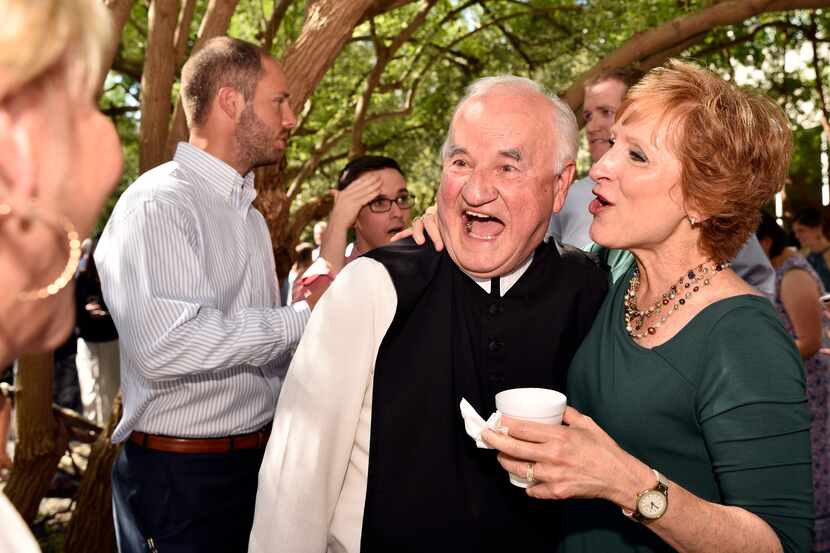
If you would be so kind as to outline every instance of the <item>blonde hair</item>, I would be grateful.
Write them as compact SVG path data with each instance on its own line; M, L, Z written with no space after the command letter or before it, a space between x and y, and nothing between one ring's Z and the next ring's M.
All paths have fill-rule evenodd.
M698 244L702 251L717 261L732 259L760 221L760 209L774 194L782 189L787 179L792 147L792 134L786 117L780 107L765 97L733 86L710 71L688 63L672 60L666 66L653 69L637 84L631 87L617 114L617 120L624 125L653 115L655 109L659 114L658 125L666 125L670 149L682 165L680 184L684 200L704 216Z
M103 52L111 39L112 29L109 13L102 0L0 0L0 102L6 97L54 70L61 71L71 89L82 95L93 95L103 69Z

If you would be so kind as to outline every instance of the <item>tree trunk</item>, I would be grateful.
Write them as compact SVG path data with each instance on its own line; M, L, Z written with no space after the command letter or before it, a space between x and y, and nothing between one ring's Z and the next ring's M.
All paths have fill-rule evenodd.
M102 57L102 65L99 85L96 90L101 90L108 72L114 61L120 42L124 27L129 17L133 4L133 0L104 0L105 5L110 9L112 20L112 24L113 32L110 45L105 51Z
M302 30L296 41L285 55L283 64L290 93L290 104L295 113L300 112L302 107L333 63L341 50L353 33L354 28L361 20L366 12L375 4L375 0L351 0L347 2L340 0L319 0L309 6Z
M361 22L365 21L371 18L396 9L413 2L415 0L376 0L373 5L364 15Z
M18 438L15 451L14 467L4 491L9 500L13 503L25 521L30 524L37 515L40 503L46 492L60 460L67 446L68 438L52 415L53 353L26 354L19 359L16 398L16 410Z
M68 528L64 545L64 553L87 553L92 545L96 543L96 550L100 553L110 553L116 550L115 530L112 515L112 484L111 475L113 463L120 450L119 445L111 443L111 436L121 417L122 409L121 395L119 393L114 400L112 414L107 426L94 443L92 447L87 466L82 478L75 510Z
M276 34L289 7L293 0L281 0L274 8L262 37L262 46L266 51L271 51Z
M609 69L638 64L641 61L671 49L697 35L704 36L709 31L717 27L738 23L760 14L787 10L820 8L830 5L830 0L730 0L715 4L687 15L673 19L649 30L636 34L581 76L562 94L563 98L575 112L580 112L584 94L584 83L591 78Z
M171 90L175 79L176 65L174 39L179 13L178 0L152 0L148 18L148 40L144 67L141 84L141 121L139 141L140 152L139 161L139 172L143 173L168 159L165 149L171 112Z
M187 54L186 50L190 29L193 19L196 6L196 0L183 0L180 11L178 25L174 37L175 54L177 67L184 63Z

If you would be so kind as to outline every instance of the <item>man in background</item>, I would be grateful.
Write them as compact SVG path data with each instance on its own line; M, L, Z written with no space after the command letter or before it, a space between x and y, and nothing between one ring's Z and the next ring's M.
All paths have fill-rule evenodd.
M318 295L316 290L292 307L281 307L270 236L263 215L252 205L255 195L253 168L279 161L296 118L289 104L286 78L279 63L255 45L225 36L210 41L183 66L181 92L190 133L188 143L179 143L173 160L145 173L121 196L103 233L95 255L104 294L120 337L124 413L112 441L125 444L113 467L113 494L120 551L237 552L246 550L253 514L258 472L285 370Z
M84 251L76 280L76 327L78 337L76 359L83 413L86 417L100 426L105 426L112 412L112 404L120 386L118 334L102 296L100 280L93 256L95 242L86 240L83 247Z

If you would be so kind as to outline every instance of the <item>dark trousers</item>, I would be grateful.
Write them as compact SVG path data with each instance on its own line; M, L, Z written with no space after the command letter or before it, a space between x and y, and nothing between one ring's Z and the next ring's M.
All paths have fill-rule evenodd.
M265 449L246 449L223 454L190 454L162 452L144 448L127 440L113 467L113 503L116 531L120 553L134 553L155 551L148 543L150 539L159 553L246 553L253 520L258 473Z

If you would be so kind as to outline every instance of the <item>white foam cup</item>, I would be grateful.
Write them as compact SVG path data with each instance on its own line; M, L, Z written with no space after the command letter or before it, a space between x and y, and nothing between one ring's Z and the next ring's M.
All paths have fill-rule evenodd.
M508 417L540 423L557 425L562 423L562 417L566 407L567 399L565 395L557 391L543 388L517 388L499 392L495 397L496 407L499 412ZM526 479L510 473L510 482L517 487L527 488L530 483Z

